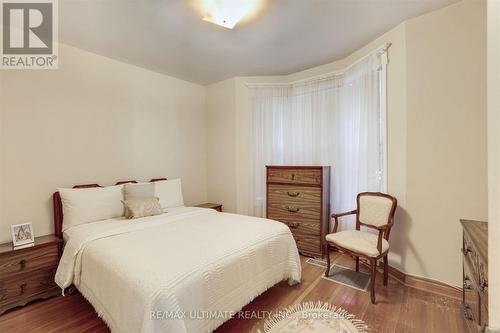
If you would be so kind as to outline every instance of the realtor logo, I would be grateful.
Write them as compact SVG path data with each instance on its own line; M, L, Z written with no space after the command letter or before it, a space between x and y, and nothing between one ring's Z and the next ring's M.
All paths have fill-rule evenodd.
M0 0L1 8L2 31L1 36L1 69L57 69L58 63L57 51L58 39L57 0Z

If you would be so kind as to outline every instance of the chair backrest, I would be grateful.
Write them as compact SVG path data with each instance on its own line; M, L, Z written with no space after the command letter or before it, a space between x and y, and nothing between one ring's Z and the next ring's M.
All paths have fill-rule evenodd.
M364 192L357 195L357 216L356 227L358 231L361 225L362 225L376 229L383 225L392 224L397 205L397 199L394 197L384 193L376 192ZM390 226L384 233L384 236L387 240L390 232Z

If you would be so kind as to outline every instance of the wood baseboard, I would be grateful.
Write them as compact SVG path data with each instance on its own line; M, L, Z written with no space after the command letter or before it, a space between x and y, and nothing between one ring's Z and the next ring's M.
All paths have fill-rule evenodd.
M437 294L441 295L458 300L462 300L462 289L457 287L446 284L441 282L426 278L414 276L406 274L391 266L389 266L389 274L406 286L414 288L419 290L428 291Z
M447 284L427 278L419 277L407 274L389 265L389 275L404 285L418 290L426 291L454 299L458 300L462 300L462 289L454 286L451 286ZM360 258L360 261L365 267L369 268L369 264ZM383 272L383 267L381 261L379 264L378 270Z

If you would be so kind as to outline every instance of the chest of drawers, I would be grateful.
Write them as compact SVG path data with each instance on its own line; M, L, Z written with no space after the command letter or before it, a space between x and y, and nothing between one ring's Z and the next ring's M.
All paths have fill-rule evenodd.
M488 227L486 222L473 221L467 220L461 220L463 228L463 307L465 319L470 332L483 332L487 326L488 322L488 231Z
M299 252L305 255L317 257L323 257L323 242L329 226L330 202L330 167L326 166L267 166L267 218L279 221L288 225L295 239Z
M61 242L57 237L50 235L48 236L36 237L34 246L20 249L13 249L11 243L3 244L0 245L0 314L13 307L24 305L29 302L34 300L57 295L61 292L60 288L55 284L54 279L55 272L58 264Z

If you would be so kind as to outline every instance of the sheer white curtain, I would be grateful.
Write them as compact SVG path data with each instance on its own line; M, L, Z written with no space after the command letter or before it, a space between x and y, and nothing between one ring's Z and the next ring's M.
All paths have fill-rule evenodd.
M365 191L381 191L384 187L384 143L382 104L381 96L385 93L385 82L381 73L383 60L380 53L376 53L352 66L342 74L288 85L273 85L251 86L252 119L251 158L252 185L250 191L250 210L256 216L264 216L266 202L265 165L331 165L331 210L337 212L355 208L355 199L358 192ZM345 220L349 225L353 221Z

